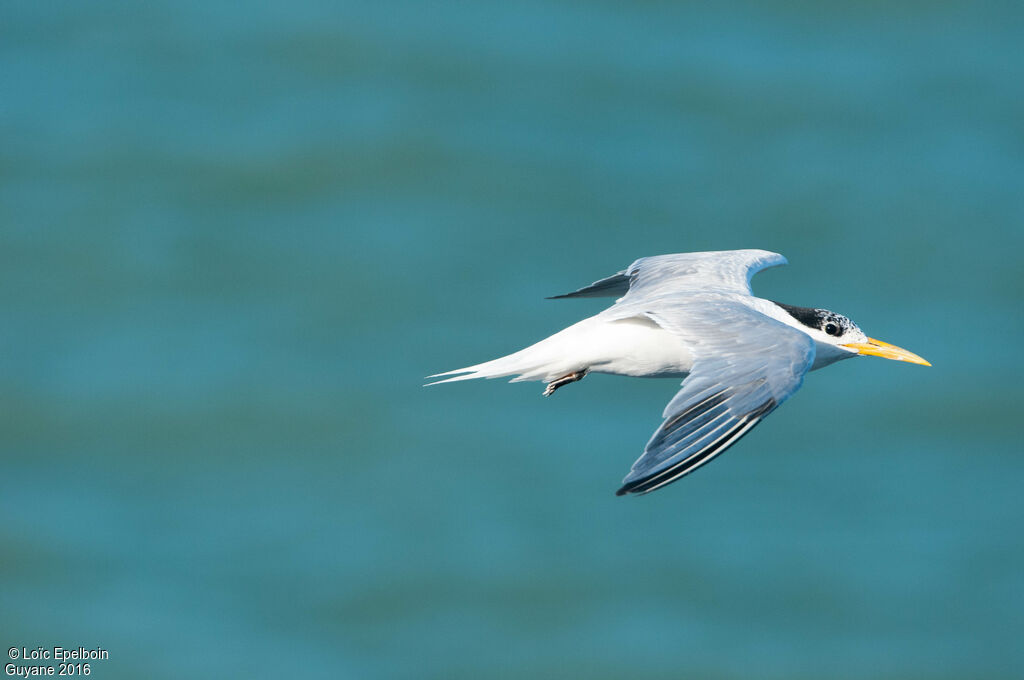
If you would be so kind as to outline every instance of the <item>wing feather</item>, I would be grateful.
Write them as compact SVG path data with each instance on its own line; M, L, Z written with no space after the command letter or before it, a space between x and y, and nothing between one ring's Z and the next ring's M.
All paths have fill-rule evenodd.
M641 258L633 262L627 269L566 294L553 296L549 299L592 297L621 297L629 295L649 295L696 290L712 290L750 295L750 278L763 269L787 264L786 258L779 254L763 250L744 250L697 252L662 255Z
M630 283L630 276L624 272L620 272L613 275L599 280L585 287L572 292L560 295L552 296L546 299L559 299L583 297L620 297L628 291Z
M695 291L711 291L751 295L750 281L755 274L767 268L786 264L788 260L780 254L762 250L734 250L662 255L642 258L633 263L626 272L631 278L629 296L648 296Z
M654 491L692 472L727 450L798 389L814 358L814 342L809 336L726 296L712 297L671 306L649 315L661 325L685 337L694 349L695 362L681 389L665 408L664 421L655 432L616 495Z
M680 442L669 436L664 424L655 434L655 439L662 438L661 444L679 452L650 472L645 472L643 467L636 466L616 494L638 493L643 494L660 488L690 473L722 453L757 424L778 405L770 399L760 408L739 418L729 416L716 419L713 429L704 428L698 432L699 437L688 437ZM644 455L658 452L649 445Z

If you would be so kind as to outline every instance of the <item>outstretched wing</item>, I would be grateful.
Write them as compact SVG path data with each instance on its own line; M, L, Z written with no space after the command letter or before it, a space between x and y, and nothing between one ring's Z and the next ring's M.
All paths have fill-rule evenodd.
M694 352L694 365L682 388L664 409L664 421L649 441L642 456L635 462L617 494L646 493L661 488L698 468L724 452L799 388L814 359L814 343L810 337L725 296L710 294L684 304L669 306L647 315L661 326L686 338Z
M782 255L762 250L734 250L661 255L638 259L627 269L571 293L555 296L551 299L583 297L619 297L636 294L651 295L696 290L713 290L747 295L751 293L750 280L756 273L766 268L786 264L787 260Z

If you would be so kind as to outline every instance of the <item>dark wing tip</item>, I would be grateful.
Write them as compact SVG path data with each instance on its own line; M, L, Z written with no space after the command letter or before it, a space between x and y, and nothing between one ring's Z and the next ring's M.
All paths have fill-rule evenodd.
M619 497L631 494L643 494L647 491L636 488L642 484L639 480L622 486L615 492L615 496Z
M652 491L649 487L653 485L652 478L649 477L628 483L619 488L614 494L618 497L630 494L643 495Z
M616 297L624 295L628 290L631 281L630 276L621 272L604 279L599 280L588 286L569 293L548 297L544 299L559 299L589 297Z

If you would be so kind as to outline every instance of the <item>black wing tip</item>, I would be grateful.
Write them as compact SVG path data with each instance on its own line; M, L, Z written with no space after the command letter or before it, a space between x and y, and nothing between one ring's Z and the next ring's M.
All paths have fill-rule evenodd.
M647 483L651 479L642 479L627 483L622 486L615 492L615 496L618 497L632 494L635 495L643 495L651 491L647 487Z
M635 495L643 495L651 491L652 481L657 475L625 481L619 489L615 493L616 496Z
M590 297L611 297L623 295L627 292L632 278L624 272L621 272L597 281L590 285L572 292L545 298L546 299L560 299Z
M550 300L559 299L564 299L584 297L597 297L601 295L595 295L589 288L586 288L564 294L546 297L544 298Z

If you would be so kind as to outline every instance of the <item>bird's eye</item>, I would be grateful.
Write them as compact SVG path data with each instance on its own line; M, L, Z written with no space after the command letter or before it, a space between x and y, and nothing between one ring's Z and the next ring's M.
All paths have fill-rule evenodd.
M832 323L827 323L824 328L825 333L832 336L838 336L840 333L840 328L836 324Z

